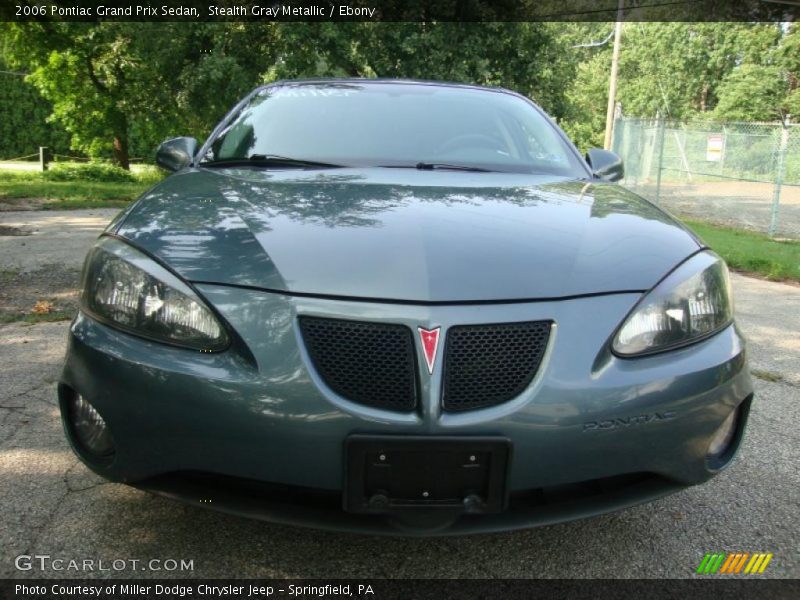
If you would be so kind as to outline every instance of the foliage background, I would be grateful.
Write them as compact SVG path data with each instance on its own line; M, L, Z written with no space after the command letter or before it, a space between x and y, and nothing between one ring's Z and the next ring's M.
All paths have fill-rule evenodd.
M235 23L104 23L0 23L0 69L27 73L26 77L0 73L0 159L34 152L42 144L61 152L111 159L126 168L130 157L151 160L157 143L168 137L183 134L203 138L236 100L258 84L284 78L332 76L424 78L503 86L532 97L563 127L581 149L601 145L605 121L613 23ZM629 23L624 25L618 91L622 112L628 116L773 121L800 114L800 26L787 24L733 23Z
M68 135L60 126L46 121L52 112L52 105L42 98L36 88L28 83L5 63L0 55L0 130L0 157L7 158L19 157L37 152L40 145L68 149L71 141Z

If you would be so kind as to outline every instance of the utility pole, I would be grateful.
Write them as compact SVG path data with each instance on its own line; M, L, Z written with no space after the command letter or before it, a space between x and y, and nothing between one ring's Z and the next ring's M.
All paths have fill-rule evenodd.
M606 125L604 143L604 149L611 150L613 128L615 112L618 66L621 46L622 21L624 4L624 0L619 0L617 19L614 32L614 42L609 87L609 92L606 121Z

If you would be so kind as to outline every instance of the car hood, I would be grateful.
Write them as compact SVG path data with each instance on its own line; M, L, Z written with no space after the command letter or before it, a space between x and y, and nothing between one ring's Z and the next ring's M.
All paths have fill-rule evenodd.
M657 207L617 185L568 180L552 176L396 169L270 170L242 169L191 169L169 177L145 195L111 227L113 231L160 259L189 281L241 285L288 293L419 302L458 302L539 299L649 289L675 265L701 247L692 235Z

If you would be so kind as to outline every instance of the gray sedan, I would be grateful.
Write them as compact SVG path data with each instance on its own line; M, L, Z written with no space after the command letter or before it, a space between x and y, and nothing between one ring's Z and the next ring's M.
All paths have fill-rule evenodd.
M623 166L613 153L593 149L583 158L556 125L530 100L506 90L416 81L315 80L278 83L256 89L230 112L202 146L192 138L176 138L161 145L156 160L175 173L144 195L112 223L87 256L81 312L71 326L68 352L58 392L67 437L80 459L101 475L201 506L280 522L336 529L424 535L501 530L558 522L623 508L708 480L731 462L742 439L752 396L744 342L735 324L727 270L724 262L670 215L616 184Z

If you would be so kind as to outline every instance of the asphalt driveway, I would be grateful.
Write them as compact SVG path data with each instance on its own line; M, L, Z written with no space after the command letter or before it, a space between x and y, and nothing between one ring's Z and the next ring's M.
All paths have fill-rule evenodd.
M68 560L126 560L128 566L117 574L140 577L521 577L691 577L704 554L713 551L773 552L774 557L764 576L800 578L800 392L800 287L733 276L739 324L748 338L757 397L752 409L749 431L737 461L713 481L642 507L607 516L517 533L428 540L341 535L255 522L176 503L119 484L105 483L82 466L68 449L61 430L55 399L55 386L65 348L68 321L0 324L0 577L83 577L92 573L15 568L18 555L43 555ZM0 212L0 272L9 297L8 282L34 279L45 270L70 274L74 285L85 251L115 211ZM192 560L192 571L140 570L151 560ZM61 290L67 304L74 293ZM46 297L50 291L38 288L35 293Z

